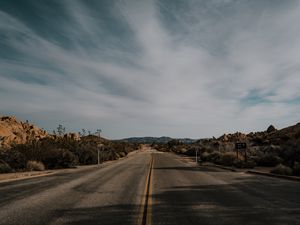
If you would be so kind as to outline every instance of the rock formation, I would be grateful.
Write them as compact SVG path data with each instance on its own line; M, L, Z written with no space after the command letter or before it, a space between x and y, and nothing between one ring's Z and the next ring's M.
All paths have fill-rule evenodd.
M31 140L37 140L45 137L48 135L47 132L42 129L38 128L38 127L27 122L22 122L17 120L16 117L12 116L0 116L0 147L7 148L14 144L23 144Z
M273 125L270 125L267 130L267 133L269 133L273 132L277 130Z

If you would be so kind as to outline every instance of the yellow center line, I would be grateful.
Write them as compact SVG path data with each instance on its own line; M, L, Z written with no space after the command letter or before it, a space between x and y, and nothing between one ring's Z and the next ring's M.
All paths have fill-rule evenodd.
M140 212L137 224L140 225L151 225L152 223L152 189L153 165L154 159L152 153L151 155L151 159L149 167L149 171L148 174L146 178L146 183L144 193L142 199Z

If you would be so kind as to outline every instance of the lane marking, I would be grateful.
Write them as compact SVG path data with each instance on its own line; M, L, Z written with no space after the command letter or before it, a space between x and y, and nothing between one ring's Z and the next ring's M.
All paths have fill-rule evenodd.
M144 193L142 198L140 211L137 224L140 225L151 225L152 223L152 185L153 169L154 159L152 153L151 155L151 160L149 166L149 170L148 174L146 178L146 181Z

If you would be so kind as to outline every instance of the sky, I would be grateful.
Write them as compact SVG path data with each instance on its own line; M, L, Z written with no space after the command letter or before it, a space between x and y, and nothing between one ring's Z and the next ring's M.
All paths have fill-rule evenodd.
M101 128L105 137L115 139L133 136L161 136L203 138L239 131L246 132L266 130L271 123L279 129L300 122L300 1L293 0L102 0L42 0L0 0L0 115L16 115L19 120L27 120L51 132L61 123L69 131L79 131L83 128L93 132Z

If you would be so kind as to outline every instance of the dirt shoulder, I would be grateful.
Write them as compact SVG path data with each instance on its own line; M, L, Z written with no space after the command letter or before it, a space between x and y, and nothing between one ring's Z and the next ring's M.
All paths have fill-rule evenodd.
M23 179L26 179L34 177L41 176L49 175L54 173L54 171L46 170L48 171L36 171L22 172L8 173L0 174L0 183L2 183L8 181Z

